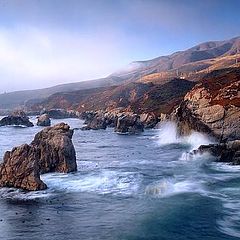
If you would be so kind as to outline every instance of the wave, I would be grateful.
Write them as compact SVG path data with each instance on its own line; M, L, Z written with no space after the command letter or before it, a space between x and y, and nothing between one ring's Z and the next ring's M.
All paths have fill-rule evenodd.
M201 192L204 190L203 189L200 183L193 182L189 180L187 180L176 182L174 180L170 179L163 179L163 180L155 182L149 185L145 188L145 194L148 195L155 197L168 197L170 196L188 192Z
M202 145L206 145L212 143L212 141L209 137L204 134L197 132L193 132L188 136L179 137L178 135L176 123L172 122L165 122L160 124L159 130L157 136L158 141L159 145L178 144L182 144L187 145L191 147L191 150L197 149L198 147Z

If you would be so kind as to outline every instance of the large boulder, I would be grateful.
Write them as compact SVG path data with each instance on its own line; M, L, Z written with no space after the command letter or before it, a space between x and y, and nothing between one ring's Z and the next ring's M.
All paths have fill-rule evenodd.
M120 117L118 117L117 124L115 128L115 132L120 133L131 133L129 134L139 133L144 131L144 126L140 119L139 115L135 114L131 114L127 115L123 115Z
M240 126L239 122L240 118L240 69L234 69L230 70L226 70L218 71L207 76L189 92L185 95L184 100L176 110L172 113L172 119L176 121L178 126L179 132L182 135L188 135L193 130L207 133L215 137L221 141L240 139Z
M39 161L40 167L40 173L55 172L60 172L65 173L72 172L77 170L76 155L74 147L72 142L73 130L71 130L69 125L64 123L60 123L51 127L45 128L41 131L35 135L34 139L31 144L33 146L40 150L40 157Z
M12 152L6 151L3 162L0 166L0 187L14 187L32 191L45 189L47 186L40 180L40 174L50 172L58 172L65 173L72 172L77 170L76 157L75 150L72 141L73 130L70 129L69 124L61 123L52 127L48 127L36 134L34 139L30 145L26 144L12 149Z
M34 126L32 122L30 122L28 116L22 111L16 111L14 112L8 116L5 117L0 120L0 126L14 125L19 126L33 127Z
M0 187L10 187L21 188L27 190L41 190L46 189L47 186L41 181L40 176L40 169L39 165L40 151L37 149L27 144L17 147L13 148L12 151L7 151L4 156L3 162L0 166Z
M43 114L37 117L38 120L37 123L38 126L50 126L51 125L51 121L48 114Z

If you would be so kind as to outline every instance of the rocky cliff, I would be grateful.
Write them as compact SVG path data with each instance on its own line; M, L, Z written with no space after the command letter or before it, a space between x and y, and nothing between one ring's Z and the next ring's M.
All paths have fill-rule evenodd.
M188 134L193 130L208 133L215 137L221 141L240 139L240 126L239 122L240 118L240 68L231 68L212 72L205 77L190 91L185 95L184 100L171 116L177 122L180 134Z

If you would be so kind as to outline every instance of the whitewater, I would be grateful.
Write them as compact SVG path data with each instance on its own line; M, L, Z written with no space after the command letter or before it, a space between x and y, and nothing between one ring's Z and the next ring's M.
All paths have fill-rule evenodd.
M188 158L188 153L202 144L208 144L215 141L205 135L194 132L188 137L178 137L175 124L168 122L160 125L158 129L147 130L143 133L138 135L121 135L114 133L113 129L90 131L75 130L73 140L77 155L78 172L69 174L50 173L40 176L49 188L45 191L27 192L21 190L4 188L0 189L0 227L1 239L17 240L34 239L66 240L87 239L209 239L240 239L240 167L214 162L211 156L205 155ZM5 151L24 143L30 143L36 133L43 128L36 126L29 128L7 126L0 128L0 158L2 158ZM73 128L79 128L84 123L78 119L63 119L61 120L53 120L53 124L63 121L69 124ZM30 120L36 122L34 115Z

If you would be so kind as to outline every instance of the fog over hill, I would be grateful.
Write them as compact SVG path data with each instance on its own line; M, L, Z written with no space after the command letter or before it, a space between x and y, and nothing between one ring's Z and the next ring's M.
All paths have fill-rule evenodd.
M58 85L53 87L41 89L12 92L3 94L0 94L0 109L11 109L24 106L28 102L38 102L46 98L55 93L62 92L69 92L73 91L118 85L127 82L145 81L149 82L153 81L157 84L162 84L176 77L182 77L194 81L198 80L198 76L205 74L211 69L212 70L233 66L238 58L240 59L240 37L236 37L229 40L221 41L212 41L203 43L184 51L179 51L167 56L162 56L146 61L137 61L130 64L120 71L116 72L105 78L87 81Z

